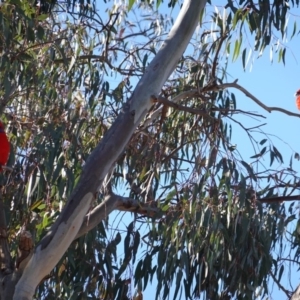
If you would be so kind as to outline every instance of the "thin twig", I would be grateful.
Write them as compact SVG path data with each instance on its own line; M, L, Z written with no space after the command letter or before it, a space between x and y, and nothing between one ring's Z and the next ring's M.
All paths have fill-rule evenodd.
M287 296L289 298L291 297L292 293L292 292L285 289L277 279L271 270L269 273L270 274L272 278L278 286Z
M226 38L227 38L228 34L229 33L225 33L224 35L219 38L219 45L218 43L216 53L212 64L212 68L211 75L212 73L212 78L215 79L216 77L215 72L216 74L216 68L218 63L219 53L221 49L223 43Z
M259 100L254 96L247 90L238 84L237 85L237 80L232 83L228 83L214 86L214 90L223 90L227 88L235 88L239 90L261 107L270 113L273 111L278 111L286 114L290 116L300 117L300 114L294 113L289 111L282 108L276 107L270 107L266 105Z
M157 100L157 102L164 104L170 107L172 107L179 110L188 112L199 115L207 115L208 113L209 112L205 109L197 109L185 106L183 106L174 102L168 100L164 97L160 96L158 96L156 100Z

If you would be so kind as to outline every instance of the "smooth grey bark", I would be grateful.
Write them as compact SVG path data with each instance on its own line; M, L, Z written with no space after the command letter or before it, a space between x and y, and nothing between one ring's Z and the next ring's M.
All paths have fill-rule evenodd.
M27 299L32 299L36 288L41 280L53 269L76 236L94 200L94 196L101 187L105 177L112 168L115 162L124 149L140 121L144 118L146 114L152 105L152 98L158 96L162 87L170 75L174 70L180 58L187 46L199 22L200 14L206 3L206 0L185 0L178 17L168 36L152 62L148 66L143 76L136 87L132 96L126 104L116 120L107 133L94 150L87 161L78 184L61 213L59 217L48 233L36 247L34 253L26 266L20 279L15 289L14 300Z

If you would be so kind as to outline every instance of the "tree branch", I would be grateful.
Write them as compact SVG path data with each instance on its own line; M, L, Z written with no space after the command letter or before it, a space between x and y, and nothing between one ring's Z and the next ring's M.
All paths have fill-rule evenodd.
M268 198L257 199L258 202L265 203L281 203L285 201L289 201L300 200L300 195L296 195L294 196L284 196Z
M273 111L277 111L281 112L290 116L299 117L300 119L300 114L294 113L289 111L282 108L276 107L270 107L266 105L259 100L254 96L247 90L238 84L237 85L237 80L232 83L228 83L219 85L215 85L217 86L213 89L219 90L223 90L227 88L235 88L239 90L244 93L247 97L251 99L257 104L268 112L270 113Z
M203 115L208 114L206 110L191 108L187 107L177 104L180 100L189 99L195 97L201 97L202 92L216 91L223 90L229 88L235 88L243 92L246 96L252 100L258 105L268 112L277 111L281 112L290 116L300 117L300 114L294 113L279 107L270 107L266 105L253 95L247 90L243 87L238 84L236 79L233 83L227 83L219 85L205 86L202 90L194 89L181 93L175 97L171 101L161 96L157 96L157 101L171 107L199 115ZM160 107L152 113L150 117L146 122L147 125L151 120L156 118L160 113L163 107ZM212 110L220 110L216 108L212 108ZM258 115L260 117L264 116Z
M217 111L228 113L244 113L253 116L264 118L266 118L265 116L237 109L217 108L213 107L209 110L208 109L194 108L189 107L178 104L177 103L178 99L177 101L171 100L171 101L161 96L156 97L157 102L158 102L168 106L176 109L194 114L199 115L210 117L209 115L209 111ZM201 97L197 91L193 90L189 93L195 97ZM181 96L181 95L182 94L178 95Z
M161 211L153 204L155 201L152 202L142 203L137 200L128 197L124 197L111 193L106 196L103 202L97 206L86 216L82 225L80 229L75 238L76 239L85 234L96 226L102 221L106 219L109 214L114 210L126 211L127 212L132 212L149 217L153 217Z

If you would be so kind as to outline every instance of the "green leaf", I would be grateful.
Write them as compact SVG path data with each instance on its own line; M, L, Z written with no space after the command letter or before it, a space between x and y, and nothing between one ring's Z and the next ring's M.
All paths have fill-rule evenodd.
M241 161L242 165L245 167L248 172L250 176L253 180L257 181L257 179L255 175L251 166L245 162L243 161Z
M283 158L281 154L275 146L273 146L273 150L275 154L275 155L279 160L282 164L284 162L283 159Z
M37 36L41 41L43 39L45 32L42 26L39 26L37 29Z
M270 165L271 167L274 161L274 157L275 157L274 153L270 148Z
M266 143L267 141L267 139L264 139L260 141L260 145L262 145Z
M135 2L135 0L128 0L128 11L130 11L132 7Z
M71 59L67 73L69 73L73 67L76 61L76 59L75 55L72 55Z
M263 155L266 151L267 147L265 147L260 151L261 152L255 155L250 157L251 158L258 158L263 156Z
M232 61L234 61L239 57L241 44L242 44L242 36L240 36L240 38L235 41L235 43L233 55Z
M47 228L48 224L49 224L49 220L48 215L46 212L43 217L43 222L42 220L43 228Z
M143 63L143 70L145 70L148 58L148 56L149 55L145 54L143 60L142 65Z
M291 36L291 40L295 34L297 30L297 22L296 21L294 22L293 31Z
M176 278L176 282L174 295L174 299L176 299L179 289L181 285L183 274L182 270L180 268L179 271L177 273Z
M284 265L281 265L279 272L278 278L278 282L282 281L281 280L282 275L284 270Z
M242 53L242 61L243 67L245 70L246 64L246 48L245 48Z
M136 257L136 255L139 249L140 239L140 235L139 231L136 231L134 235L133 248L132 246L133 258L133 263L135 263Z

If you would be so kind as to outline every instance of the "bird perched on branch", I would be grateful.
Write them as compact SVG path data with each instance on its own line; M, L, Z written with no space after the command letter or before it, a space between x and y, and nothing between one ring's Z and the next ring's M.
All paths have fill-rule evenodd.
M2 122L0 122L0 172L2 172L2 166L6 165L9 156L10 148L10 144L6 135Z
M300 109L300 89L295 93L296 101L296 105L299 111Z

